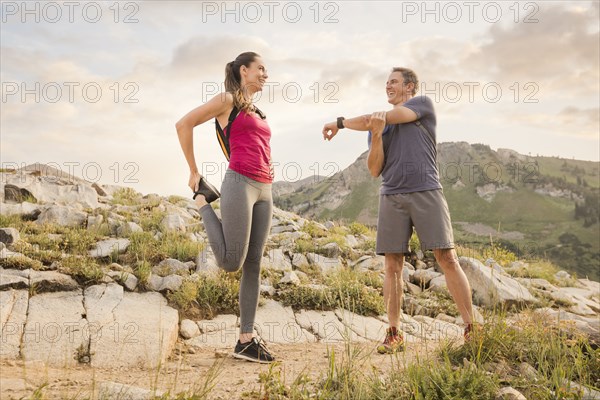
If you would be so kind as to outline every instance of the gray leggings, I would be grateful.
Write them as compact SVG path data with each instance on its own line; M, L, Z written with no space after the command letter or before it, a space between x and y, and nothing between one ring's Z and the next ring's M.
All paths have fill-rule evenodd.
M210 205L203 206L200 210L207 235L218 265L227 272L234 272L243 267L239 293L240 315L240 333L252 333L258 303L260 280L260 265L265 244L270 231L273 204L272 199L272 185L255 181L232 170L227 169L221 189L221 198L220 203L221 221L217 216Z

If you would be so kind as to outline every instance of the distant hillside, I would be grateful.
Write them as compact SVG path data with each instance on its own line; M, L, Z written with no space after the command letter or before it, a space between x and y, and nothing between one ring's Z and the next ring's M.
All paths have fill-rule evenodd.
M443 187L451 211L457 242L486 245L493 241L501 244L522 256L532 255L547 257L565 268L596 280L600 277L600 239L598 222L600 213L600 163L551 157L527 156L508 149L491 150L488 145L460 143L438 143L438 166ZM325 220L357 221L370 225L376 225L380 179L374 179L367 173L365 152L348 168L319 182L311 180L290 190L289 184L278 182L274 183L275 205L310 218Z

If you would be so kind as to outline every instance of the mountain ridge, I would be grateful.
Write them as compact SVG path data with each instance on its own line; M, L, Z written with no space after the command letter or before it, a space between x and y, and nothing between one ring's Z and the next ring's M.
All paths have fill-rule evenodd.
M439 142L437 162L440 178L449 206L457 241L485 245L495 241L514 251L543 257L571 266L569 270L598 279L599 254L598 219L600 212L600 162L524 155L510 149L493 150L487 145L462 142ZM307 182L293 191L275 195L274 200L277 206L309 218L324 220L357 221L374 227L377 220L379 178L372 178L365 165L368 152L364 152L347 168L318 182ZM274 182L274 193L283 184ZM575 257L581 249L584 255Z

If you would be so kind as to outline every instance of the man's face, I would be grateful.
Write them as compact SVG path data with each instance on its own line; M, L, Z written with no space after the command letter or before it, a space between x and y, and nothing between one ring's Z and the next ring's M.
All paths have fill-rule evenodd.
M389 76L386 85L386 92L389 104L396 104L405 101L412 96L412 84L404 85L404 79L401 72L392 72Z

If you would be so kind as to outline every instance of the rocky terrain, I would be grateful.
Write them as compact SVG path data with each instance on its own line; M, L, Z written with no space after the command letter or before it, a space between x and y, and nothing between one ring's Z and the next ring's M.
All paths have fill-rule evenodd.
M274 371L267 367L233 360L228 356L237 338L237 275L221 273L212 255L193 201L175 196L142 195L129 188L93 184L40 164L0 174L0 357L2 398L151 398L155 395L167 397L204 384L206 398L238 398L265 390L264 378ZM263 257L261 301L256 320L256 332L273 350L292 378L308 369L314 380L330 367L332 351L343 354L353 344L369 351L363 368L384 370L394 364L394 359L373 353L373 347L382 339L386 326L382 293L383 258L374 254L374 232L361 224L318 223L276 208L269 241ZM505 256L482 259L479 254L459 249L460 263L471 284L478 319L481 323L500 309L512 327L535 315L572 336L575 331L595 350L600 342L600 283L576 278L564 271L550 269L536 277L531 274L539 266ZM409 346L402 356L406 365L431 356L434 349L446 343L462 343L463 324L449 296L445 281L434 260L416 250L403 269L405 296L401 329ZM591 398L600 394L581 381L580 392ZM219 377L211 380L213 371L220 370ZM498 393L499 398L519 398ZM560 324L570 320L569 329Z

